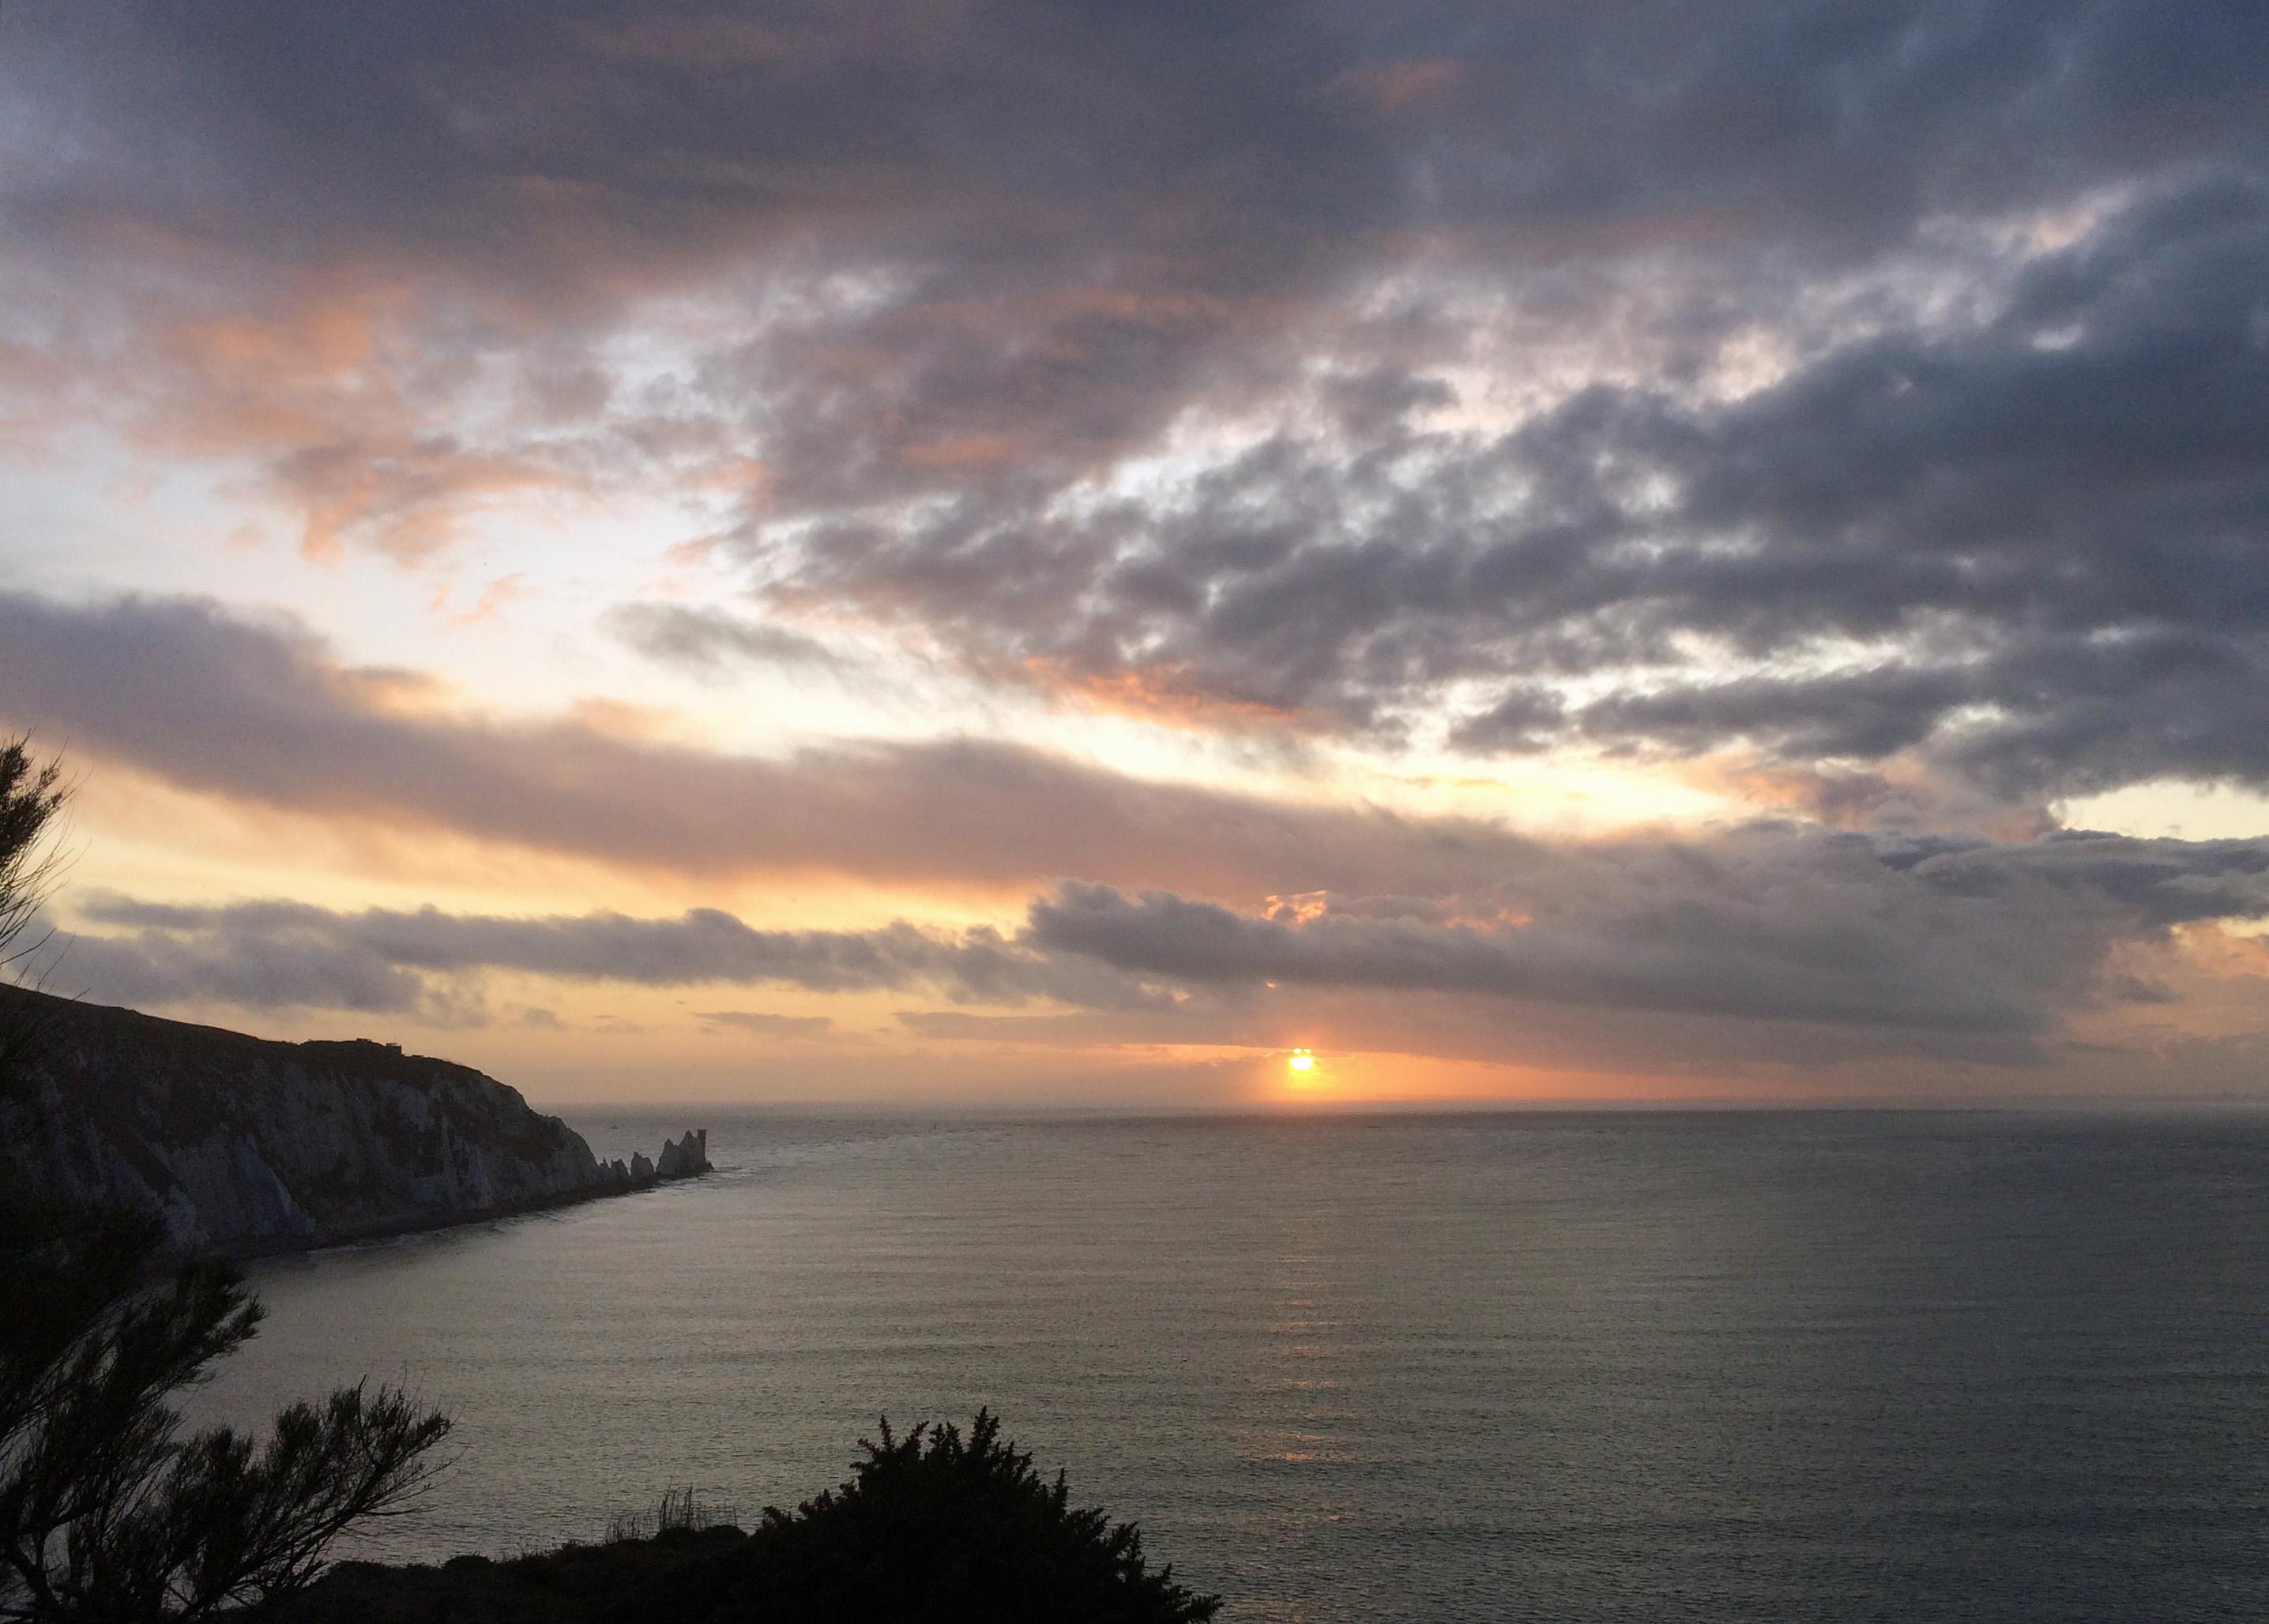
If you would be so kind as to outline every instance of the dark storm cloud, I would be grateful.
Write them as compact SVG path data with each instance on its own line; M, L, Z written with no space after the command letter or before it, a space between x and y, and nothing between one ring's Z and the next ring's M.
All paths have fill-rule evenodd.
M427 827L605 861L691 872L820 869L920 885L1024 885L1073 875L1241 898L1328 887L1371 893L1412 887L1451 890L1540 857L1541 848L1482 820L1403 818L1366 808L1312 806L1132 778L1027 749L975 741L813 747L779 759L734 756L618 737L570 721L514 727L415 705L425 690L415 676L348 669L294 622L240 619L203 601L129 599L82 607L0 592L0 718L188 789L292 811L365 817L392 827Z
M726 548L777 603L892 624L999 680L1067 684L1188 714L1526 750L1560 742L1866 764L1903 751L2008 796L2054 794L2165 774L2269 783L2262 754L2269 270L2269 13L2248 4L1482 5L557 7L416 1L355 18L303 4L0 9L0 76L18 116L0 192L1 358L54 421L103 417L178 454L248 459L317 550L358 544L430 558L463 513L519 491L740 479L749 499ZM678 661L745 646L712 624L644 622L638 633ZM680 351L657 370L639 324L659 299ZM1727 380L1744 343L1771 358L1755 383Z
M789 985L817 993L928 990L965 1006L1058 1005L1085 1015L906 1016L924 1036L1241 1043L1291 1021L1366 1022L1420 1052L1521 1052L1524 1031L1548 1029L1560 1059L1581 1058L1587 1042L1551 1011L1613 1009L1630 1017L1696 1019L1716 1052L1754 1061L1862 1054L2013 1061L2038 1058L2076 1010L2165 998L2130 962L2177 926L2269 918L2269 844L2064 836L2023 844L1841 836L1763 824L1705 840L1566 844L1549 865L1468 897L1302 897L1256 915L1156 890L1131 897L1110 887L1071 881L1032 900L1021 930L770 932L709 909L664 920L600 914L530 919L373 910L348 914L276 901L193 907L98 896L78 911L105 934L83 936L72 949L99 997L406 1010L479 1009L478 978L490 971L664 986L722 982ZM1408 1010L1331 1000L1377 993L1434 1000ZM1634 1046L1608 1033L1589 1039L1590 1058ZM1668 1053L1676 1033L1656 1030L1645 1044Z

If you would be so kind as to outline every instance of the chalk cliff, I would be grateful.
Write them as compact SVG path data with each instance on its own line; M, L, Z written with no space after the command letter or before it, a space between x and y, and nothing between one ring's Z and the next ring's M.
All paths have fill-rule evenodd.
M706 1131L665 1145L661 1163L602 1163L562 1120L534 1111L516 1090L468 1067L371 1041L285 1043L0 987L8 1017L34 1019L38 1035L26 1075L0 1105L0 1156L31 1198L56 1204L121 1203L159 1216L173 1244L184 1251L248 1253L292 1250L536 1209L706 1172Z

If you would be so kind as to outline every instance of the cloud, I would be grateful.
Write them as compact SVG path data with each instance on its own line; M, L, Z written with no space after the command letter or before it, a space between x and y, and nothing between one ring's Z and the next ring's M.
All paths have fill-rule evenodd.
M628 646L652 659L707 675L720 675L735 662L808 670L832 670L843 666L843 657L818 640L779 625L741 618L713 609L674 604L641 602L619 605L605 616L610 629Z
M826 1035L835 1027L832 1019L824 1016L787 1016L772 1013L731 1010L698 1012L698 1018L706 1028L735 1030L763 1037L793 1039L818 1037Z
M94 417L168 455L245 464L317 551L358 546L429 560L496 504L707 487L731 508L721 546L772 609L885 625L989 678L1120 698L1201 724L1452 739L1470 749L1749 750L1785 767L1913 761L1990 794L2036 799L2167 776L2265 783L2259 553L2269 542L2269 320L2258 294L2269 258L2269 26L2250 9L1906 0L1837 18L1794 3L1313 14L1265 5L1199 24L1171 10L837 6L750 20L730 9L465 7L418 0L352 29L319 9L15 8L0 84L22 113L0 213L14 323L0 332L0 382L55 424ZM617 630L678 662L819 660L777 624L627 606Z
M1148 246L1164 262L1124 270L1282 284L1313 260L1345 261L1394 245L1394 233L1477 233L1529 264L1586 242L1622 249L1712 234L1860 254L1940 213L1981 211L2261 145L2251 89L2264 31L2241 7L2177 12L2143 4L2009 10L1973 0L1906 0L1831 21L1800 5L1749 1L1701 17L1668 1L1563 14L1455 4L1415 18L1264 6L1199 25L1176 12L857 4L792 10L754 25L735 7L545 9L407 0L368 28L274 3L191 22L166 9L94 16L72 9L11 19L11 89L55 138L45 184L14 193L15 225L131 221L219 252L240 241L295 266L384 251L471 284L589 301L644 271L775 253L823 233L841 250L925 259L958 291L1098 262L1105 252ZM159 150L177 154L162 174L142 160Z
M97 1000L143 1007L215 1002L253 1011L304 1008L436 1017L452 1006L436 999L425 978L307 923L270 919L268 929L231 932L142 930L129 936L78 935L63 944L46 980L51 989L83 991Z
M1312 806L1127 777L1025 748L974 740L815 747L774 759L725 755L625 738L574 720L518 726L395 703L404 677L350 669L296 622L243 618L201 600L125 599L78 607L26 594L0 593L0 715L187 789L291 810L455 830L476 838L684 874L828 869L888 882L1003 887L1075 875L1241 897L1329 887L1373 892L1412 887L1449 890L1534 854L1529 843L1480 819L1408 819L1366 808Z
M1685 1043L1748 1061L1859 1054L2012 1061L2040 1058L2080 1013L2167 1002L2169 992L2135 967L2182 928L2269 919L2269 841L2146 841L2104 835L2059 835L2024 844L1837 835L1792 825L1756 825L1709 840L1567 843L1548 864L1468 897L1291 897L1254 914L1154 889L1132 897L1110 886L1071 881L1031 899L1021 929L942 931L905 923L858 932L767 932L710 909L662 920L602 914L525 919L373 910L348 914L274 901L195 907L99 896L79 912L114 934L81 939L104 996L406 1010L477 1008L479 978L499 971L588 983L779 985L816 993L928 990L966 1011L907 1011L901 1023L920 1037L1247 1044L1301 1021L1363 1024L1418 1053L1474 1053L1516 1062L1541 1045L1578 1057L1629 1048L1615 1021L1652 1021L1659 1048L1686 1022ZM773 1018L722 1011L700 1020L787 1032ZM1588 1036L1566 1015L1580 1010L1613 1017ZM1008 1020L983 1012L1038 1004L1055 1008Z
M104 991L122 998L175 1002L194 996L261 1008L292 1005L410 1012L451 980L501 970L565 981L670 986L720 983L783 985L824 993L929 986L957 999L1015 1002L1055 994L1103 1005L1142 997L1124 977L1079 963L1059 966L1022 952L983 928L949 935L902 923L865 932L761 932L718 910L695 909L676 919L643 919L610 913L530 919L373 909L348 914L284 901L257 901L205 907L151 903L104 893L79 904L84 919L124 934L85 939Z
M1950 1033L2032 1036L2103 989L2097 980L2115 945L2161 937L2176 924L2269 916L2269 844L2140 842L2112 836L2065 836L2019 846L1952 841L1903 844L1761 826L1712 842L1604 845L1568 850L1562 867L1465 902L1474 920L1445 919L1439 904L1406 901L1280 909L1260 918L1156 890L1132 899L1108 887L1071 884L1031 909L1031 943L1182 985L1296 985L1473 993L1494 998L1770 1021L1911 1027Z
M2269 325L2258 290L2269 262L2269 180L2220 173L2140 196L2067 247L2027 258L1976 320L1889 325L1823 346L1764 387L1724 400L1662 383L1591 384L1496 435L1454 427L1378 434L1364 446L1291 424L1147 498L1064 515L1052 492L1011 491L957 499L916 522L845 523L774 543L775 520L754 522L745 544L785 600L892 609L959 641L972 657L1097 682L1120 674L1273 711L1284 721L1399 734L1420 728L1460 684L1496 683L1499 698L1452 728L1462 748L1534 750L1563 743L1691 755L1741 747L1787 764L1874 764L1910 753L2008 796L2073 794L2162 776L2268 783L2269 613L2257 563L2269 543Z

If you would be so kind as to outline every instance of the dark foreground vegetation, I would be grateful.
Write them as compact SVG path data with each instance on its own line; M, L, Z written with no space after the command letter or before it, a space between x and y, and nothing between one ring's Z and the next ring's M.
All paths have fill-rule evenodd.
M0 1340L0 1619L99 1620L105 1624L209 1618L292 1594L318 1573L336 1537L357 1523L402 1510L432 1473L448 1423L392 1389L342 1388L321 1403L293 1403L277 1415L263 1440L228 1428L184 1435L174 1397L255 1333L261 1310L225 1265L196 1262L152 1279L156 1227L126 1214L43 1213L0 1205L0 1270L8 1295Z
M177 1399L255 1334L262 1311L226 1263L169 1256L150 1217L116 1209L55 1207L11 1185L0 1163L0 1620L131 1624L225 1619L296 1624L518 1624L621 1621L991 1620L1086 1624L1179 1624L1212 1619L1219 1605L1149 1568L1135 1528L1071 1504L1064 1479L1045 1481L982 1410L967 1436L950 1425L894 1435L886 1421L848 1480L789 1511L769 1509L750 1530L707 1521L691 1497L666 1499L654 1526L619 1526L607 1543L503 1561L462 1556L437 1568L327 1565L337 1537L360 1524L409 1510L438 1470L449 1421L395 1389L354 1386L284 1408L262 1437L228 1428L185 1432ZM0 971L23 964L37 943L39 907L53 872L41 844L64 799L56 773L18 741L0 743ZM0 1000L0 1104L23 1089L41 1003Z
M1001 1439L995 1419L981 1412L966 1436L951 1425L893 1436L886 1422L848 1480L789 1511L768 1510L751 1530L665 1513L654 1535L500 1561L462 1556L440 1567L393 1568L349 1562L334 1569L280 1615L291 1624L625 1624L654 1618L698 1624L820 1624L824 1620L1063 1620L1067 1624L1179 1624L1213 1619L1220 1603L1173 1582L1171 1569L1150 1569L1134 1525L1112 1524L1102 1510L1073 1508L1063 1478L1040 1479L1027 1455Z

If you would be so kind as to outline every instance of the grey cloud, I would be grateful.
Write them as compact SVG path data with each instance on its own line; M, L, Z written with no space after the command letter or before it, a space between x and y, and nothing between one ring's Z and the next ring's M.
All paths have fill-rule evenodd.
M512 971L574 982L669 986L722 983L785 985L822 993L925 987L959 1000L1014 1004L1046 997L1106 1008L1142 1006L1149 995L1127 976L1089 963L1041 960L984 928L947 934L901 922L868 932L759 931L718 910L693 910L676 919L637 919L610 913L529 919L373 909L349 914L280 900L190 907L100 894L81 902L77 912L108 934L78 937L70 962L97 995L135 1002L221 1001L256 1008L297 1006L390 1012L427 1011L477 1003L464 990L488 971Z
M80 936L70 941L47 979L51 989L85 993L101 1001L140 1006L212 1001L255 1010L311 1008L395 1015L431 1015L438 1007L424 978L304 924L255 932L180 934L147 928L129 936Z
M1568 705L1558 695L1534 684L1519 683L1505 689L1486 712L1467 718L1452 730L1451 742L1460 748L1482 753L1509 753L1540 750L1548 748L1560 731L1567 714Z
M2115 947L2158 941L2176 924L2269 917L2269 844L2137 841L2112 836L2065 836L2018 845L1950 840L1892 841L1764 826L1707 843L1572 846L1559 865L1467 902L1469 923L1403 908L1338 908L1255 917L1155 890L1131 899L1111 887L1072 884L1032 906L1029 938L1040 949L1090 957L1128 973L1191 986L1259 984L1469 993L1505 1000L1777 1022L1906 1028L1988 1038L2035 1037L2091 999L2126 999L2128 983L2103 972Z
M654 985L713 980L777 981L821 991L901 985L937 974L950 963L950 946L906 925L869 933L756 931L718 910L696 909L673 919L639 919L611 913L530 919L373 910L348 916L290 902L252 902L211 908L154 904L105 895L85 900L78 911L92 922L164 935L211 935L221 942L318 940L394 968L451 974L477 969L503 969L579 980L602 979Z
M1778 757L1807 761L1826 758L1880 759L1918 745L1931 735L1941 716L1960 705L1981 702L1993 687L1984 672L1890 665L1809 679L1765 677L1609 698L1582 707L1578 723L1585 736L1606 742L1637 738L1697 753L1738 740L1765 743ZM1460 738L1469 744L1506 746L1502 706L1460 729Z
M841 656L820 641L781 626L735 616L715 609L661 603L632 603L617 607L606 616L610 629L629 646L653 659L708 675L720 674L736 662L806 669L831 669L841 666Z
M1971 0L1910 0L1849 14L1755 0L1697 13L1666 0L1605 10L1453 5L1416 13L1263 4L1225 15L1031 4L907 12L898 6L679 7L403 4L353 25L277 0L190 20L173 8L52 8L10 18L16 89L65 140L48 183L16 199L20 220L101 207L197 232L243 232L296 257L388 246L498 281L600 280L644 255L717 250L820 229L1008 276L1041 247L1061 261L1142 243L1162 213L1185 222L1157 247L1213 247L1216 278L1285 277L1288 265L1389 228L1521 227L1540 237L1724 219L1760 235L1869 246L1933 212L1978 209L2209 154L2258 151L2263 26L2247 8L2056 4L2014 9ZM179 154L163 173L135 160L158 149Z
M974 741L816 747L780 759L735 757L621 739L567 722L514 727L407 710L389 699L402 676L349 671L294 623L248 621L200 601L129 599L82 607L0 592L0 716L186 788L295 811L353 816L677 872L827 869L884 880L1002 885L1046 882L1068 874L1238 897L1319 889L1454 890L1538 854L1535 845L1479 819L1410 819L1365 809L1313 807L1127 777L1031 749Z
M516 919L373 910L345 914L275 901L203 908L98 897L81 912L112 934L82 938L106 996L402 1009L477 1006L481 977L502 970L592 983L784 985L822 993L912 989L942 994L960 1011L906 1011L901 1023L927 1037L1249 1044L1321 1024L1363 1030L1416 1052L1593 1064L1640 1053L1662 1065L1681 1048L1748 1063L1886 1057L1920 1060L2039 1061L2079 1011L2164 1001L2169 993L2134 954L2164 946L2177 926L2269 919L2269 844L2059 835L2026 843L1829 834L1793 825L1757 825L1707 840L1564 844L1548 863L1466 897L1299 897L1255 915L1157 889L1132 897L1109 886L1072 881L1031 900L1021 930L937 932L903 922L861 932L765 932L711 910L661 920L609 915ZM1037 1004L1057 1008L1016 1017L985 1012ZM727 1010L703 1021L747 1025Z
M1452 729L1465 747L1538 749L1565 739L1691 753L1742 743L1788 762L1874 761L1912 751L2010 794L2059 794L2162 775L2269 782L2269 187L2223 173L2147 195L2069 248L2039 259L1990 319L1944 332L1898 328L1829 346L1767 388L1727 403L1694 402L1660 388L1593 386L1497 438L1451 430L1404 435L1363 455L1290 430L1211 469L1178 493L1074 520L1039 514L1014 495L956 505L924 524L835 529L805 550L765 554L784 595L904 605L987 659L1034 661L1093 675L1143 669L1168 685L1343 727L1394 731L1427 712L1451 682L1504 681L1499 701ZM1580 681L1605 693L1578 704L1553 685Z
M2265 498L2269 22L2258 7L1922 0L1842 10L1772 0L1580 7L475 7L422 0L352 24L308 6L7 8L0 85L20 109L0 220L24 376L87 380L53 416L112 410L167 445L255 459L319 539L430 552L457 508L535 482L597 487L735 461L764 468L732 546L774 603L891 620L1000 680L1142 681L1165 700L1392 738L1444 723L1469 748L1751 749L1789 763L1871 764L1905 752L2009 796L2054 794L2162 773L2269 782L2260 754ZM397 287L365 371L245 376L181 351L180 327L214 315L292 328L310 294ZM715 322L669 378L617 376L610 349L663 293ZM677 658L795 657L794 646L692 611L635 631ZM1735 398L1718 374L1728 346L1753 341L1788 373ZM1493 381L1531 397L1510 432L1455 425ZM501 373L533 423L470 432ZM1494 684L1478 715L1444 718L1448 695ZM1188 479L1113 481L1172 455Z

